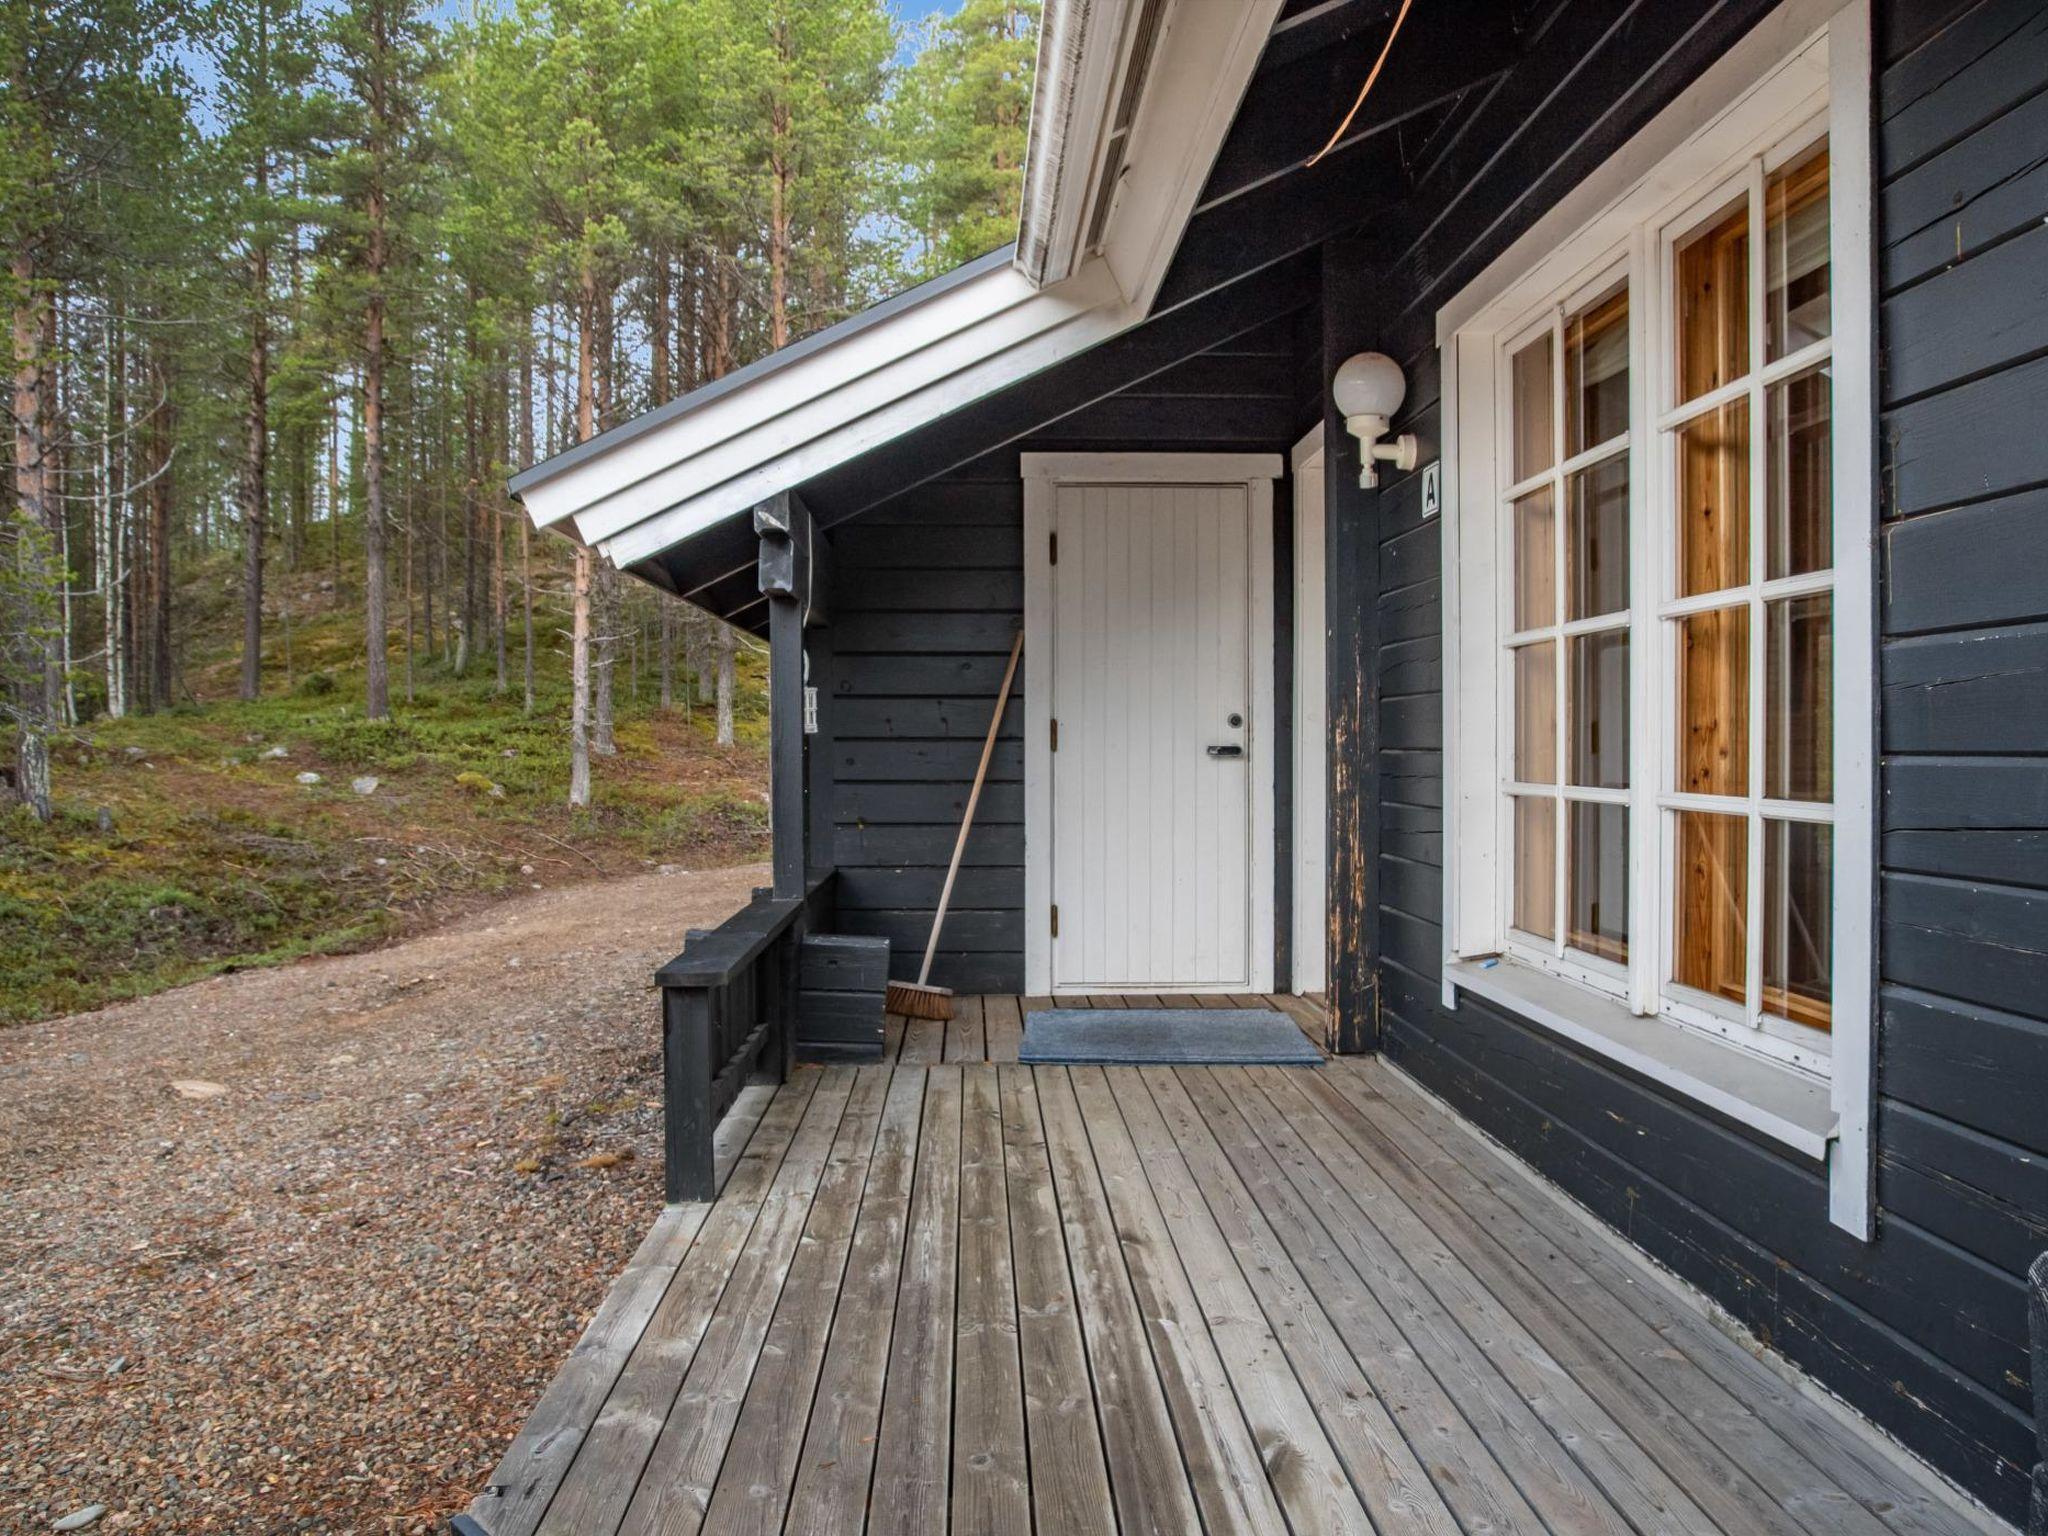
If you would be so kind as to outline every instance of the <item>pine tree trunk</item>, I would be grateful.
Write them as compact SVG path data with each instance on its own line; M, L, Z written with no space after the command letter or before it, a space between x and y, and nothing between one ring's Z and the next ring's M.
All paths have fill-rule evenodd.
M523 641L524 713L531 715L535 707L535 662L530 541L531 521L522 511L517 518L519 523ZM531 465L534 461L533 426L533 344L531 316L529 316L521 352L521 371L519 448L522 464Z
M13 479L20 540L19 567L27 604L44 607L59 576L50 566L48 532L51 511L46 458L49 424L45 418L44 311L50 300L38 286L39 277L32 253L20 248L10 262L16 297L12 320L13 364ZM57 666L55 640L45 612L22 615L36 634L25 648L23 673L17 680L16 794L38 820L47 823L52 815L48 738L52 724L52 675Z
M599 756L610 757L617 753L614 729L614 683L619 623L620 597L619 577L615 567L601 556L593 556L596 568L597 610L595 709L593 749Z
M778 17L775 28L777 56L777 82L769 112L771 193L769 237L771 346L780 350L789 340L788 297L791 250L790 188L791 174L791 113L787 81L791 72L791 49L787 21Z
M385 457L383 415L385 299L382 288L385 260L385 200L380 172L373 172L368 194L370 294L366 308L364 388L365 554L366 719L389 719L388 640L385 558ZM381 163L382 80L373 66L372 87L373 163ZM373 21L373 48L381 54L382 44Z
M730 747L734 742L735 632L730 624L719 623L717 669L717 745Z
M587 545L576 545L572 616L571 780L568 799L572 807L588 806L590 799L590 775L588 725L590 701L590 615L591 553ZM595 277L586 256L579 293L578 380L578 425L581 441L593 437L595 420L593 327L597 305Z
M673 603L665 599L657 599L659 606L659 707L664 713L673 709L673 662L674 622Z
M241 491L241 516L244 546L243 634L239 696L245 700L258 698L261 688L263 553L267 489L268 285L268 248L258 239L249 258L252 311L248 356L248 395ZM268 175L260 162L257 175L258 197L263 195Z
M175 496L175 466L173 458L176 422L172 378L167 372L162 379L163 400L151 432L153 446L149 509L151 576L150 688L153 708L167 708L173 703L174 685L171 553L172 513Z

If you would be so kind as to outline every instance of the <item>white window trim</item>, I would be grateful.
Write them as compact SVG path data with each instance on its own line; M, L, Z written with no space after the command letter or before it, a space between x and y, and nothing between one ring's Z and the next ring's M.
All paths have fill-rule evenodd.
M1447 771L1443 1003L1455 1008L1460 990L1474 992L1798 1151L1827 1161L1830 1221L1865 1240L1873 1233L1872 1068L1875 954L1874 298L1869 0L1787 0L1438 313L1437 334L1443 350L1445 746ZM1654 230L1704 194L1731 162L1778 145L1823 114L1830 139L1833 315L1833 481L1835 496L1835 880L1833 1025L1826 1076L1645 1014L1660 1006L1649 968L1638 966L1626 1006L1511 959L1487 959L1505 948L1499 754L1506 746L1494 634L1483 648L1466 639L1482 615L1489 630L1504 577L1495 540L1501 473L1495 435L1498 343L1544 300L1626 258L1632 278L1631 371L1645 380L1648 324L1657 323ZM1667 716L1658 666L1666 651L1632 621L1632 782L1657 788ZM1661 871L1633 854L1631 942L1655 944L1663 961ZM1631 484L1651 484L1655 422L1632 418ZM1632 595L1654 592L1653 538L1632 538ZM1483 513L1468 535L1461 509L1466 493Z
M1052 701L1054 612L1050 536L1055 529L1058 488L1066 484L1195 484L1244 486L1249 514L1250 708L1246 736L1250 797L1248 868L1249 985L1175 986L1174 992L1271 993L1275 969L1274 633L1273 484L1282 472L1282 458L1272 453L1074 452L1021 454L1024 495L1025 653L1025 991L1038 997L1101 993L1101 986L1055 986L1049 913L1053 890Z
M1327 494L1324 425L1319 421L1293 448L1290 456L1295 512L1292 541L1294 554L1294 644L1292 732L1293 796L1293 901L1291 990L1297 994L1321 993L1327 987L1327 649L1325 592ZM1305 491L1313 485L1320 501L1313 538L1305 534Z

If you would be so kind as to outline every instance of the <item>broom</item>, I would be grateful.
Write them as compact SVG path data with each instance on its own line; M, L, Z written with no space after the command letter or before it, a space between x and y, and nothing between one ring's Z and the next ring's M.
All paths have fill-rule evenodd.
M1020 629L1014 641L937 908L917 982L890 982L886 996L886 1011L914 1018L950 1021L954 1013L951 989L927 984L939 938L1013 681L1025 637Z

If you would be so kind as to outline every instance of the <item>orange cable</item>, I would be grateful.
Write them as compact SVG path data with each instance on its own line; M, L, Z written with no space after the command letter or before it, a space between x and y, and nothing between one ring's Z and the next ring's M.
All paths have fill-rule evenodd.
M1305 162L1304 168L1311 167L1327 155L1339 142L1369 95L1388 57L1394 42L1409 11L1413 0L1402 0L1402 4L1386 41L1355 101L1323 148Z

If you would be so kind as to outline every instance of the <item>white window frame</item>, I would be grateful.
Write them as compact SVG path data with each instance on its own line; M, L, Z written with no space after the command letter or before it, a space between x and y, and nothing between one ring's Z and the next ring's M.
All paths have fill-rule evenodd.
M1438 313L1443 356L1446 831L1444 1004L1471 991L1828 1165L1830 1220L1866 1240L1872 1232L1871 1066L1875 957L1874 301L1869 0L1787 0ZM1664 887L1677 802L1669 776L1675 609L1664 569L1671 555L1668 509L1670 387L1651 370L1666 367L1668 236L1825 132L1830 150L1834 540L1834 800L1828 808L1762 801L1762 781L1752 782L1750 804L1835 823L1832 1032L1675 1003L1669 994L1671 901ZM1509 936L1511 687L1506 640L1512 573L1505 494L1506 347L1604 288L1625 269L1630 289L1630 789L1630 965L1625 969ZM1800 368L1817 348L1767 365L1756 339L1741 395ZM1763 596L1830 583L1826 575L1747 589L1752 605ZM1765 700L1752 689L1752 737L1762 739ZM1751 636L1754 669L1766 646L1762 632ZM1762 260L1760 228L1752 231L1752 260Z

